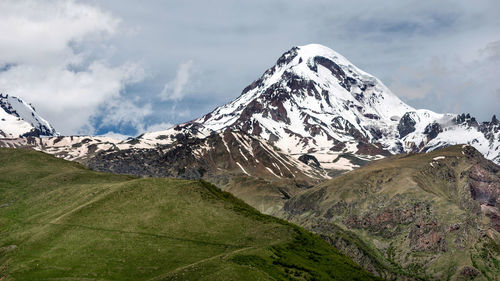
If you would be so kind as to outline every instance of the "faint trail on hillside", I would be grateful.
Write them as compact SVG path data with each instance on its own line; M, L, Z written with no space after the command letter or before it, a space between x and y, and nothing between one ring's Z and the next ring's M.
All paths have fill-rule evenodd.
M171 236L163 234L150 233L144 232L126 231L113 229L109 229L90 226L72 224L52 223L47 223L27 222L17 221L23 224L42 225L63 226L75 227L98 231L114 232L124 234L141 235L159 238L163 238L180 241L188 242L196 244L216 246L220 247L243 248L248 248L254 246L244 245L240 245L228 244L224 243L210 242L199 240L183 238Z
M257 247L251 246L239 249L230 252L224 253L207 258L198 261L190 264L179 267L173 270L156 277L150 279L147 281L159 281L172 275L183 270L193 266L215 259L229 256L239 252L251 249Z
M101 200L104 199L111 194L112 194L123 187L123 182L118 182L120 183L111 184L108 189L91 200L82 204L67 212L62 214L49 222L57 225L57 221L66 216L76 212L77 211L83 208ZM133 182L138 180L132 180L127 182L128 183Z

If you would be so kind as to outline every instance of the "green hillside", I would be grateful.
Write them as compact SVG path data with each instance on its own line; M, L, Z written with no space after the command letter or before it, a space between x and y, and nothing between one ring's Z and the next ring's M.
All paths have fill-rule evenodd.
M62 160L34 151L8 149L0 149L0 280L252 280L369 280L374 278L318 237L296 226L260 213L234 197L205 182L167 179L149 179L94 172L78 164Z
M329 242L344 251L369 270L387 278L412 278L430 280L500 280L500 200L500 167L487 160L471 146L458 145L424 154L400 155L377 161L312 188L290 199L285 206L289 219L315 232L329 237Z

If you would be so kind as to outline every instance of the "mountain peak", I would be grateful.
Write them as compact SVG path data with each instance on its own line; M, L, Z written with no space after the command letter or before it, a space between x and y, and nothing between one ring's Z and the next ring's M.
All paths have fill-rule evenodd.
M312 43L305 45L295 47L298 49L300 57L309 58L313 58L317 56L325 57L343 65L354 65L343 56L332 49L320 44Z
M303 46L293 47L279 58L274 66L265 71L261 77L245 88L238 99L219 108L194 122L214 131L218 131L230 128L257 135L272 142L285 151L292 153L300 153L323 150L328 151L339 142L344 143L349 140L367 142L374 140L381 133L372 131L367 127L378 127L386 131L386 127L397 126L397 122L405 113L414 109L405 104L375 77L357 68L344 57L327 47L317 44L310 44Z
M54 136L58 134L52 126L36 112L33 106L24 101L20 98L13 96L0 94L0 137L13 138L33 136Z
M318 44L295 46L280 56L274 65L265 71L262 76L246 87L238 98L200 118L179 126L203 135L228 130L239 131L260 137L271 142L286 153L299 156L307 154L326 161L325 165L332 167L343 166L331 163L341 162L340 155L349 154L359 156L365 161L391 153L427 151L452 144L463 143L475 143L476 147L490 159L498 160L498 144L495 137L498 133L493 125L471 127L466 124L460 125L453 121L455 114L441 114L426 110L418 110L404 103L377 78L358 68L347 59L328 47ZM461 132L454 135L450 132Z

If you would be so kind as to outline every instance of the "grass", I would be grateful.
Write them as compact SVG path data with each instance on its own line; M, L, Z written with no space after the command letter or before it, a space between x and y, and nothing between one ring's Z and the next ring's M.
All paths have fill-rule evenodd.
M261 214L242 201L206 182L168 179L144 179L128 176L94 172L82 166L34 151L7 149L0 149L0 280L229 280L369 280L375 278L317 236L285 221Z

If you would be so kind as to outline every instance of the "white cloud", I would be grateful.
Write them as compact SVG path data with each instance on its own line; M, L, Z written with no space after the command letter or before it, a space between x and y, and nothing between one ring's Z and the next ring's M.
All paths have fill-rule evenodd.
M126 84L134 82L144 76L142 69L137 64L126 64L116 67L112 67L101 61L96 61L91 63L85 71L77 72L68 71L60 66L43 67L23 64L12 68L8 71L0 73L0 87L4 92L21 97L32 103L45 118L51 121L56 128L64 133L81 133L80 129L85 126L90 126L89 117L96 113L100 105L107 101L119 98L120 92Z
M188 61L183 63L179 66L175 79L165 84L163 89L159 95L162 100L172 100L176 101L180 100L184 97L185 93L185 88L188 83L189 82L193 65L193 60Z
M0 18L0 60L7 62L35 64L47 64L52 65L55 61L63 63L77 59L69 44L77 44L92 37L106 36L114 33L119 23L118 19L94 6L77 3L71 0L1 0L0 5L0 11L2 11Z
M145 129L145 132L152 132L166 130L174 126L172 123L166 122L161 123L153 124L149 126Z
M130 125L134 127L139 133L145 131L144 126L144 118L153 113L151 104L147 104L140 106L134 103L133 101L125 99L114 99L107 102L104 106L107 113L105 117L102 121L100 125L103 126Z
M5 0L0 3L2 14L0 21L0 64L11 64L10 68L0 72L0 91L20 97L35 105L40 114L47 119L63 134L94 133L89 120L103 104L120 98L120 94L127 85L141 81L146 75L140 64L128 62L118 65L112 65L104 58L92 59L92 51L88 46L102 47L108 38L115 33L120 20L94 6L78 3L72 0L44 0L40 1L26 0Z

